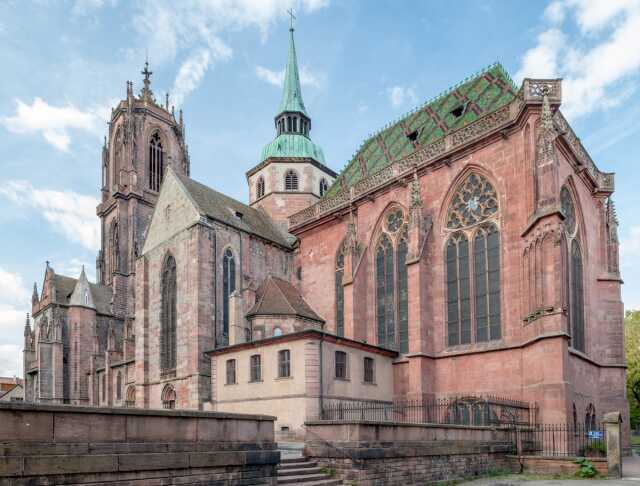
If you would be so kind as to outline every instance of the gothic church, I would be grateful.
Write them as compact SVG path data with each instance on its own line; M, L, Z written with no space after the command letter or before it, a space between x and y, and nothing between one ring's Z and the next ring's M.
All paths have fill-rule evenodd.
M542 422L566 422L612 410L627 410L616 211L613 206L614 174L599 170L561 113L562 81L527 79L518 87L498 63L412 110L366 139L339 175L327 167L321 147L311 139L312 121L302 99L292 27L281 103L273 122L276 135L246 174L251 194L247 205L191 179L183 116L155 99L147 66L138 96L128 81L126 96L113 110L102 154L101 201L96 210L101 222L102 246L96 260L98 283L89 282L84 271L76 278L58 274L47 264L40 290L34 285L32 313L25 326L24 372L26 401L110 407L180 408L276 414L278 431L298 434L305 420L317 417L324 400L390 401L399 397L431 397L494 394L537 403Z

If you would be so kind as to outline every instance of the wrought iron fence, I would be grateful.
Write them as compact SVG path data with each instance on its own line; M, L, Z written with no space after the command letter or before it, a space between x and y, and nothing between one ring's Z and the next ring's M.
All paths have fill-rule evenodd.
M387 422L444 424L473 425L483 426L496 425L533 425L536 421L536 407L525 402L492 396L480 397L467 396L463 397L452 397L430 400L424 399L385 401L341 399L324 399L320 420L349 420Z
M606 457L606 442L604 428L600 426L587 426L579 424L538 424L532 427L521 429L523 454L557 457Z

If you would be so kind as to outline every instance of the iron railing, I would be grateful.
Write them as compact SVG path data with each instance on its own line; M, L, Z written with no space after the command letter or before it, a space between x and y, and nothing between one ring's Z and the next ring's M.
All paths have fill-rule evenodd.
M532 427L520 430L522 437L522 447L524 455L534 455L554 457L606 457L606 441L604 428L600 426L587 426L579 424L538 424Z
M425 399L383 401L342 399L324 399L320 420L335 420L441 424L472 425L482 426L505 425L534 425L536 420L536 407L526 402L492 396L480 397L467 396L463 397L451 397L431 400Z

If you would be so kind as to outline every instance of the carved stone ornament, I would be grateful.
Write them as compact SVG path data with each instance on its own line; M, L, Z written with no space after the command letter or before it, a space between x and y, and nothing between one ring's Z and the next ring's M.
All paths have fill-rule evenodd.
M498 209L498 201L496 191L488 180L480 174L474 173L470 173L458 188L453 197L450 204L447 217L447 223L446 227L449 229L458 229L472 226L485 220L497 213Z

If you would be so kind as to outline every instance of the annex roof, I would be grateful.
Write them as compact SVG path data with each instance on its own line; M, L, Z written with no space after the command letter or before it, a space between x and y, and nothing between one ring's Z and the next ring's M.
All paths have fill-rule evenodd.
M247 313L247 317L262 315L292 315L317 321L324 322L322 318L317 315L304 299L296 287L284 280L273 276L269 276L263 282L257 290L256 302L252 309Z

